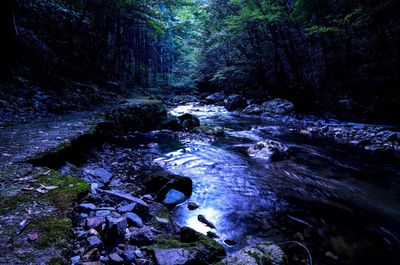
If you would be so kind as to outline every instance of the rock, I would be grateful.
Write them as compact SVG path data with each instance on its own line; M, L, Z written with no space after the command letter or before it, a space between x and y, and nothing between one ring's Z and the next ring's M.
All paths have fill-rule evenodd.
M329 251L328 250L325 254L325 256L330 258L334 260L338 260L338 257L336 255Z
M178 117L180 125L183 129L188 130L192 130L195 128L200 126L200 119L195 116L191 114L186 113Z
M107 185L111 182L112 178L112 174L105 169L103 168L99 168L91 169L85 168L84 171L85 177L87 177L90 182L99 182L105 185Z
M162 129L174 131L178 131L182 130L181 124L180 123L177 119L173 118L167 120L162 123L161 122L160 128Z
M213 224L206 219L203 215L198 215L198 220L203 223L207 226L211 228L215 229L215 228L214 224Z
M233 240L227 239L226 238L223 242L227 245L229 246L233 246L237 244L237 242Z
M396 140L400 139L400 133L391 133L387 136L386 140L392 142L396 141Z
M90 247L97 247L102 245L104 243L96 236L91 236L87 238L87 241Z
M104 265L104 263L100 261L97 261L93 262L83 262L82 265Z
M96 210L96 206L94 204L90 203L83 203L79 205L80 209L84 211L92 211Z
M132 243L140 245L148 245L154 242L155 237L153 232L152 232L151 228L147 226L143 226L142 228L130 228L129 231L129 239Z
M98 254L98 249L96 248L94 248L90 250L83 255L82 260L85 261L89 261L97 258Z
M133 211L136 206L136 203L129 203L131 204L123 205L117 208L118 211L122 213L130 212Z
M264 110L260 105L254 104L252 104L248 106L243 110L243 113L251 115L254 114L261 114Z
M190 253L188 250L181 248L176 248L172 249L154 249L153 252L158 265L182 265L187 264L190 258Z
M130 262L134 260L136 255L135 256L135 252L133 248L132 247L128 247L130 248L125 249L122 254L122 256L126 261Z
M111 253L109 256L109 257L111 261L112 262L116 264L120 264L124 262L124 261L121 257L121 256L116 253Z
M111 212L110 210L98 210L100 211L96 211L96 216L100 217L104 217L108 216Z
M199 207L196 203L192 202L189 202L187 206L189 210L193 211L194 210L198 209Z
M294 104L287 100L278 98L273 100L265 102L261 106L264 112L266 112L276 114L287 114L291 113L294 109Z
M71 258L71 265L78 265L80 262L80 256L78 255L79 256L75 256Z
M122 217L116 218L109 216L106 219L105 237L105 241L109 244L112 245L116 245L119 243L124 241L125 235L125 231L127 227L127 221L126 217Z
M225 99L225 95L224 92L217 92L219 93L215 93L210 95L206 97L206 101L210 103L214 103L221 102Z
M246 99L239 95L232 95L225 99L224 103L225 108L229 111L232 111L240 109L246 108L247 104Z
M266 265L264 264L273 265L281 265L285 264L286 257L284 253L280 247L274 244L261 243L250 246L244 248L222 260L220 264L229 265L244 265L242 264L251 265Z
M248 152L250 156L267 159L273 162L288 157L290 149L286 146L276 141L270 140L267 140L260 142L248 149Z
M207 234L208 237L211 238L219 238L219 236L215 233L211 231L208 231Z
M187 199L187 198L184 193L181 192L174 189L170 189L167 193L164 200L163 199L163 204L168 207L173 207L177 205L186 201Z
M104 220L102 217L95 216L97 217L90 217L86 219L86 227L90 229L91 228L96 228L100 226Z
M129 212L125 214L126 217L128 221L128 224L130 224L136 227L141 228L143 226L143 222L141 218L137 215L135 213Z
M149 211L149 205L141 199L137 198L125 193L113 190L103 190L99 189L98 191L102 193L117 197L131 202L134 203L135 203L135 212L142 218L147 218Z

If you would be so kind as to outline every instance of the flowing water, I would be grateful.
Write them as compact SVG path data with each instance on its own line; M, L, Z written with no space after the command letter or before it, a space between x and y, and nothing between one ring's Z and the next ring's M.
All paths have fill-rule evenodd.
M228 112L222 107L212 106L188 105L171 110L171 114L178 115L189 112L200 118L202 124L224 127L225 137L215 138L182 136L178 142L158 140L159 156L157 162L170 172L189 177L193 180L193 193L190 199L201 207L194 211L188 210L186 203L178 206L173 210L173 214L179 224L189 226L205 234L210 229L198 220L197 215L202 214L217 227L214 231L221 237L217 240L232 239L238 244L227 248L228 252L232 252L243 246L256 242L265 241L283 242L294 239L304 241L314 257L314 264L399 264L400 198L400 164L395 158L383 155L362 152L354 148L327 141L311 139L296 133L298 125L280 120L267 122L257 118ZM265 159L252 157L247 154L247 148L264 139L277 140L293 149L291 157L277 162L271 162Z

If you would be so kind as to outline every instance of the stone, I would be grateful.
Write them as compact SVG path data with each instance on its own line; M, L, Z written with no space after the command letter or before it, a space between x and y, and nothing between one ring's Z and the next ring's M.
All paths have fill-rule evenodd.
M97 168L91 169L85 168L84 170L84 174L87 176L91 183L92 182L99 182L103 184L109 184L112 179L113 175L110 172L103 168Z
M215 228L214 224L213 224L204 217L204 215L198 215L198 220L207 226L211 228L215 229Z
M265 110L259 105L256 104L252 104L248 106L243 110L243 113L251 115L255 114L256 115L260 114Z
M169 130L174 131L178 131L182 130L182 128L180 122L175 118L171 118L163 122L160 126L161 129Z
M86 220L86 227L90 229L91 228L96 228L100 226L104 220L104 218L97 216L93 217L88 217Z
M111 212L110 210L98 210L100 211L96 211L96 216L100 217L104 217L108 216Z
M223 242L228 246L233 246L237 244L237 242L233 240L227 239L226 238Z
M91 236L87 238L87 241L90 247L97 247L102 245L104 243L96 236Z
M136 227L141 228L143 226L143 222L141 218L136 214L131 212L129 212L125 214L125 215L128 221L128 225L129 224Z
M287 114L291 113L294 109L294 104L287 100L278 98L270 101L264 102L261 106L264 112L276 114Z
M207 234L208 237L211 238L219 238L219 236L215 233L211 231L208 231Z
M142 245L148 245L154 242L155 238L155 236L150 227L146 226L141 227L143 228L130 228L129 231L129 239L131 243Z
M89 261L97 258L98 254L98 249L96 248L94 248L90 250L83 255L82 258L83 261Z
M194 129L195 128L200 126L200 119L195 116L191 114L187 113L178 117L180 125L182 128L189 131Z
M94 204L90 203L83 203L79 205L80 209L84 211L93 211L97 208L96 207Z
M189 202L187 206L189 210L193 211L194 210L198 209L199 207L196 203L192 202Z
M134 260L136 255L135 256L135 252L132 248L128 248L123 251L122 256L126 261L130 262Z
M206 101L210 103L214 103L221 102L225 99L225 95L224 92L217 92L219 93L215 93L210 95L206 97Z
M79 264L81 259L79 255L78 255L76 256L75 256L70 259L71 261L71 265L78 265Z
M116 218L109 216L106 219L105 237L105 241L111 245L118 245L119 243L124 241L126 229L127 227L127 221L126 217L122 217Z
M225 108L229 111L233 111L235 110L242 109L246 108L247 104L246 99L239 95L232 95L225 99L224 103Z
M93 262L83 262L82 265L104 265L104 263L100 261L97 261Z
M163 204L168 207L173 207L177 205L186 201L187 199L187 198L184 193L174 189L170 189L167 193L163 201Z
M290 149L286 146L276 141L270 140L266 140L261 142L260 142L248 149L248 151L249 155L254 157L266 159L271 161L274 162L284 158L288 158Z
M110 260L114 263L119 264L123 263L124 261L121 256L116 253L111 253L109 256Z
M286 256L280 247L274 244L265 243L261 243L246 247L231 255L222 260L219 264L230 265L244 265L242 264L251 265L262 265L266 264L273 265L284 265L286 260Z
M183 265L187 263L189 261L190 257L190 253L188 250L181 248L174 248L172 249L154 249L154 255L158 265Z
M136 203L131 203L129 204L123 205L118 207L117 209L120 213L124 213L133 211L136 206Z

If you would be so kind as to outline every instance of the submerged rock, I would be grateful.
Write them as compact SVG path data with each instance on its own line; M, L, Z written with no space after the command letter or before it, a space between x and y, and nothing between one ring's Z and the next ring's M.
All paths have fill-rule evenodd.
M206 96L206 101L210 103L214 103L221 102L225 99L225 95L224 92L220 92L212 94L207 97Z
M265 102L261 106L264 112L266 112L276 114L287 114L291 113L294 109L294 104L287 100L278 98L273 100Z
M262 243L247 247L242 249L221 261L221 264L228 265L267 265L265 264L272 265L282 265L286 264L286 257L284 253L280 247L274 244Z
M245 108L247 105L246 99L239 95L231 95L224 101L225 105L225 108L229 111L231 111Z
M215 229L215 228L214 224L213 224L209 221L202 215L198 215L198 220L207 226L211 228Z
M290 149L286 146L276 141L270 140L267 140L260 142L248 149L248 152L250 156L267 159L273 162L288 157Z

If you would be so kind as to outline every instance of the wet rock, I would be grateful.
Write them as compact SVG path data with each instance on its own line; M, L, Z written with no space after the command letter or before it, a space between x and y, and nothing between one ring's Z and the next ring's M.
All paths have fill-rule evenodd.
M195 116L191 114L186 113L178 117L180 125L180 126L186 130L192 130L197 127L200 126L200 119Z
M173 207L177 205L186 201L187 199L187 198L184 193L181 192L174 189L170 189L167 193L164 200L163 199L163 204L168 207Z
M124 262L124 261L121 256L116 253L111 253L109 256L111 262L115 264L120 264Z
M196 203L192 202L189 202L187 206L189 210L193 211L194 210L198 209L199 207Z
M102 245L103 244L101 240L96 236L90 236L92 237L88 237L87 240L88 243L90 247L97 247Z
M169 130L174 131L178 131L182 130L182 128L180 122L175 118L171 118L163 122L160 126L161 129Z
M224 92L217 92L219 93L215 93L210 95L206 97L206 101L210 103L214 103L221 102L225 99L225 95Z
M128 221L128 225L129 224L136 227L141 228L143 226L143 222L141 218L136 214L131 212L129 212L125 214L125 215Z
M127 221L126 217L120 217L116 218L109 216L106 219L105 240L108 244L112 245L116 245L119 243L124 241L125 235L125 231L127 227Z
M215 228L214 224L213 224L204 217L204 215L198 215L198 220L207 226L211 228L215 229Z
M188 250L181 248L175 248L173 249L155 249L153 250L155 259L156 259L158 265L182 265L187 264L190 258L190 253Z
M226 238L223 242L227 245L229 246L233 246L237 244L237 242L233 240L227 239Z
M246 99L239 95L232 95L225 99L224 103L225 108L229 111L232 111L240 109L246 108L247 104Z
M219 238L219 236L215 233L211 231L208 231L207 234L208 237L211 238Z
M273 100L265 102L261 106L264 112L276 114L287 114L291 113L294 109L294 104L287 100L278 98Z
M276 141L270 140L266 140L258 143L247 150L250 156L267 159L273 162L281 159L288 158L290 149L286 146Z
M261 243L261 244L252 245L240 250L221 261L221 264L228 265L244 265L242 264L251 265L262 265L266 264L273 265L282 265L286 264L285 262L286 258L284 253L280 247L274 244Z
M250 115L254 114L256 115L260 114L265 111L264 110L260 105L254 104L252 104L248 106L243 110L243 113Z
M130 228L129 231L129 239L132 243L140 245L148 245L154 242L155 238L155 236L153 232L150 227L146 226L145 226L141 228Z

